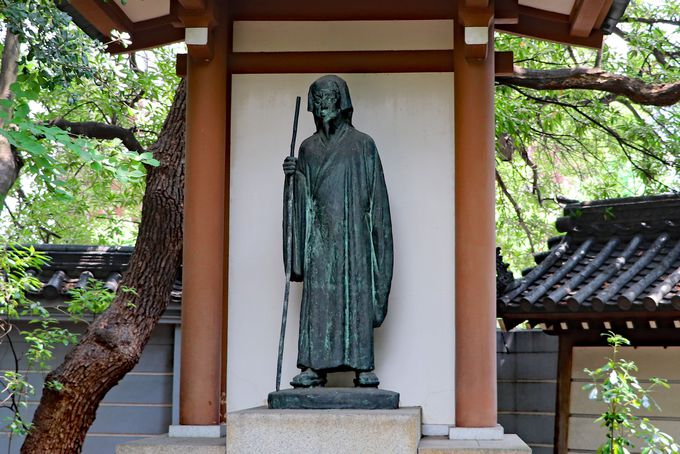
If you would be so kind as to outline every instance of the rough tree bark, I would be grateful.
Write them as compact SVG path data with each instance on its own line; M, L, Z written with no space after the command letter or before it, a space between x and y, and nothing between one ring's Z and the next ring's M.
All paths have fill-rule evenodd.
M666 83L647 83L642 80L620 75L609 73L598 68L576 68L549 70L532 70L515 67L513 75L497 77L497 82L503 85L512 85L541 90L585 89L602 91L626 97L636 103L644 105L663 106L669 106L680 102L680 82Z
M109 309L98 317L67 356L62 364L46 377L46 382L56 381L62 384L62 390L45 387L40 403L33 420L33 426L21 449L21 454L72 454L80 452L87 432L94 420L99 404L107 392L114 386L136 365L155 325L166 307L181 259L183 208L185 104L185 90L183 82L178 89L174 101L157 142L149 149L160 162L160 166L149 170L143 202L142 218L136 246L122 284L135 290L137 294L120 292Z
M0 99L6 100L11 98L10 86L17 80L18 60L20 51L18 37L7 29L6 33L2 58L0 65ZM6 196L18 177L22 163L8 141L4 136L0 135L0 212L2 209L2 204ZM5 118L0 116L0 129L5 127ZM4 114L8 115L11 113L5 110Z

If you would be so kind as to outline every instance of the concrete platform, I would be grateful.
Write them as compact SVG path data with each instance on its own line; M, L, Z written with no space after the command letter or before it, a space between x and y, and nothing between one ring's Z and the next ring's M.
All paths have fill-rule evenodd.
M422 454L531 454L531 448L526 444L516 435L509 435L505 434L502 440L485 441L479 440L451 440L447 437L426 437L422 438L419 444L417 453Z
M116 454L185 454L189 453L194 454L226 454L226 438L181 438L162 436L137 440L116 446Z
M227 454L261 454L266 453L291 454L416 454L421 436L421 411L419 407L404 408L393 410L271 410L263 407L228 414L227 441Z

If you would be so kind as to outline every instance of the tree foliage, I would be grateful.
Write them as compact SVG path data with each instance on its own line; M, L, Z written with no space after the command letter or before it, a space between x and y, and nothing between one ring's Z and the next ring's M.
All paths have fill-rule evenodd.
M497 48L513 50L517 67L515 76L499 79L496 96L497 136L497 223L498 241L515 271L533 265L530 253L545 250L547 238L558 234L554 229L554 221L567 200L587 200L677 191L680 186L680 113L674 93L680 89L680 6L675 2L638 1L632 2L614 34L607 37L602 52L502 35L497 36ZM583 85L583 74L588 74L589 89L573 89ZM624 89L624 85L636 86L634 99ZM667 100L668 105L658 106L660 97Z
M5 243L31 243L132 244L137 235L147 170L159 166L153 148L175 92L174 51L169 49L119 56L107 55L103 44L89 38L50 0L0 0L0 51L3 56L0 72L0 152L0 178L13 184L11 191L0 191L0 231ZM28 294L39 285L34 274L48 259L31 248L11 247L0 251L0 347L14 358L16 367L0 373L0 408L8 409L1 424L16 434L26 434L32 427L23 414L26 400L36 393L28 379L28 373L47 373L53 350L58 344L74 344L78 339L55 320L55 311L71 320L89 325L95 316L108 308L116 297L97 282L91 282L87 289L73 290L62 306L46 308ZM61 392L63 385L58 379L49 379L45 384L47 391ZM28 317L33 320L32 329L20 332L16 321ZM29 348L20 356L11 339L21 339ZM130 298L136 292L124 286L119 295ZM11 153L15 166L8 168L2 158Z
M0 31L16 33L21 43L21 52L11 98L1 101L6 121L0 133L7 138L23 165L18 181L9 195L0 223L0 231L10 240L25 242L106 243L133 243L136 234L146 166L159 164L145 149L155 141L170 104L177 81L174 71L174 51L167 49L121 56L111 56L104 51L104 44L91 40L48 0L15 1L3 0L0 9Z

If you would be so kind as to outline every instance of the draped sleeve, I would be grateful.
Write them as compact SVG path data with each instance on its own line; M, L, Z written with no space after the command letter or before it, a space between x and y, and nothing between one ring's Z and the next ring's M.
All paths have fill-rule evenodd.
M293 184L292 249L292 258L291 281L299 282L303 281L304 273L304 257L305 251L307 190L306 171L303 146L300 150L295 174L291 177L287 177L284 184L283 217L283 247L284 267L287 267L288 261L287 241L288 223L288 208L287 199L290 184Z
M373 158L373 172L370 206L373 275L374 289L374 326L379 327L385 319L393 271L393 242L389 200L381 161L372 139L368 146L373 148L370 154Z

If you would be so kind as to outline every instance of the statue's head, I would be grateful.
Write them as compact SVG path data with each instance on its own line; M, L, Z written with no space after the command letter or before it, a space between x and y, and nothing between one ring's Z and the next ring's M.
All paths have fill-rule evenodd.
M328 124L332 120L343 119L351 125L351 120L353 109L349 92L346 82L340 77L333 75L327 75L316 80L310 87L308 95L308 111L312 112L316 121Z

